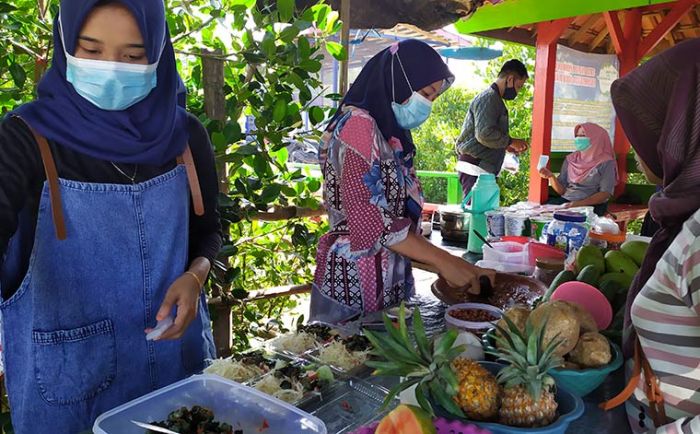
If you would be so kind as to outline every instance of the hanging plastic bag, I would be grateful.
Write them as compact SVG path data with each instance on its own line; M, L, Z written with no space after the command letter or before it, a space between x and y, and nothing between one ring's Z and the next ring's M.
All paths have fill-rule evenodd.
M507 171L511 173L517 173L520 168L520 161L518 156L512 153L506 152L504 160L500 171Z

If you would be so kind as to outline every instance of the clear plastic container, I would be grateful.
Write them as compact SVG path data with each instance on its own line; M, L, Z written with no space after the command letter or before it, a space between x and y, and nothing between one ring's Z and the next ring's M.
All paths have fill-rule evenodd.
M490 262L521 264L529 264L529 258L527 246L516 242L504 241L506 242L491 242L492 247L485 245L483 247L483 260Z
M267 433L327 434L326 426L321 420L299 409L256 390L214 375L195 375L131 401L105 413L98 417L93 427L94 434L143 434L144 430L131 422L131 420L148 423L166 419L169 413L181 407L203 406L213 411L217 421L228 423L246 433L256 433L265 425L269 426Z
M561 211L554 214L554 220L547 226L547 244L558 248L562 250L567 254L578 251L587 241L589 228L586 215L584 214L571 211Z

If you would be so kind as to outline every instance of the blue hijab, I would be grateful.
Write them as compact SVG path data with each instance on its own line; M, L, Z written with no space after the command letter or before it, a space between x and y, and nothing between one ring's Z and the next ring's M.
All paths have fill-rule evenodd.
M45 137L73 150L101 160L125 163L161 166L172 160L183 152L189 136L187 114L183 107L184 88L177 71L174 51L166 23L163 0L116 0L131 11L141 31L149 64L161 59L157 69L157 85L145 99L122 111L104 111L80 96L66 79L66 60L58 25L62 25L67 53L74 54L81 28L88 14L102 0L61 0L61 23L56 17L53 30L54 48L52 65L38 85L38 99L17 108L14 112ZM160 56L164 38L166 43Z
M400 140L406 154L412 154L415 148L410 131L404 129L398 125L391 107L392 99L392 62L396 102L401 103L410 97L412 93L440 80L445 80L443 92L453 83L454 76L437 52L427 44L421 41L408 39L379 52L365 65L341 102L341 106L354 106L368 111L375 121L386 141L393 137ZM331 127L342 114L341 109L330 122ZM399 59L404 68L411 85L407 82L399 63Z

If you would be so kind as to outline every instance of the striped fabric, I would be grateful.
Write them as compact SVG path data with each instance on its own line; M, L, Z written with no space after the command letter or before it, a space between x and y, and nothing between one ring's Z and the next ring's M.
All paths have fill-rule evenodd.
M632 430L636 433L672 434L677 433L700 433L700 237L700 209L683 225L683 229L675 239L658 264L652 277L636 298L632 307L632 320L646 357L659 380L664 397L668 424L654 430L641 380L634 395L626 404ZM631 362L627 363L628 372L631 372Z

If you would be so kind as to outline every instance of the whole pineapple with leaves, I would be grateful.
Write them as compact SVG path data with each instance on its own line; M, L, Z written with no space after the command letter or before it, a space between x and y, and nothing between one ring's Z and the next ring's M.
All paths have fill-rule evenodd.
M545 346L544 342L545 330L547 321L543 321L539 327L535 327L531 321L527 321L524 332L520 330L510 319L504 316L507 327L497 326L499 332L496 337L498 349L488 348L490 352L509 365L500 371L497 377L503 388L503 393L499 415L500 422L506 425L529 428L547 426L556 420L558 404L555 399L555 380L547 373L550 369L560 366L563 361L554 351L563 340L556 337Z
M403 376L407 379L390 391L385 401L385 406L400 392L416 384L416 399L421 407L433 416L432 402L436 403L454 416L464 418L466 413L467 417L477 420L485 420L497 417L500 390L496 378L477 363L457 357L465 350L464 346L452 347L458 335L456 331L450 330L436 341L427 339L420 313L416 312L413 318L413 329L416 346L410 341L405 319L405 310L402 304L399 315L398 329L392 324L388 317L384 315L386 333L375 333L365 329L366 335L373 345L373 353L384 360L378 361L369 361L365 364L375 369L375 375Z
M458 393L452 398L459 406L469 419L485 421L494 419L498 416L500 404L501 389L495 376L483 367L478 362L464 358L457 358L451 363L452 370L456 373L459 385Z

